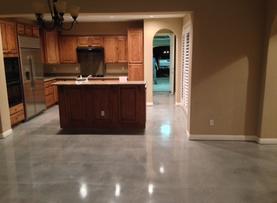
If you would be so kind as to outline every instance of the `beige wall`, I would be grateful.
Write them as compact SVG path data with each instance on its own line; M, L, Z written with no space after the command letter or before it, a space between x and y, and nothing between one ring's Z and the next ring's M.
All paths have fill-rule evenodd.
M2 40L1 40L0 41L0 138L4 137L3 136L3 133L6 134L5 132L9 131L11 128L10 115L8 101L6 82L5 75L5 71L3 57L2 44ZM1 28L0 29L0 39L1 39Z
M277 138L277 124L276 126L277 118L277 59L277 54L276 56L277 50L277 2L273 0L268 1L268 5L266 37L267 41L266 42L266 52L264 66L265 68L263 74L262 86L263 88L262 95L262 99L261 119L259 135L262 138Z
M251 135L257 133L261 67L263 51L264 7L264 1L258 0L236 0L232 1L228 0L215 1L199 0L179 0L163 1L153 0L154 1L145 0L135 1L123 0L119 2L110 0L103 1L99 0L90 1L84 0L80 0L76 3L81 6L82 12L90 12L94 13L101 12L137 12L170 11L193 11L194 15L193 22L193 40L194 38L193 51L192 82L191 119L191 133L196 134L220 134L243 135ZM32 0L20 1L22 0L10 0L1 5L0 9L0 13L28 13L32 12L30 7ZM209 119L215 119L215 127L209 127ZM146 59L147 63L146 66L150 68L149 59L150 55L147 54ZM153 78L150 73L146 71L146 77ZM147 98L151 98L152 93L148 91ZM68 2L74 2L74 0L68 0ZM150 30L147 34L152 35Z
M191 121L190 130L192 134L239 135L257 135L260 84L261 61L263 50L263 27L264 19L262 11L262 5L258 10L256 2L240 1L241 5L236 1L233 6L226 3L227 8L223 9L214 7L194 13L193 23L194 41L193 46L191 112ZM215 126L209 126L209 119L215 120Z
M144 21L144 71L145 79L147 83L147 102L149 103L153 103L153 40L158 31L165 29L167 29L173 32L176 36L176 70L175 74L176 78L175 82L176 84L176 102L180 102L180 83L181 77L180 79L181 73L181 39L182 33L183 19L181 18L176 18L171 19L148 19Z

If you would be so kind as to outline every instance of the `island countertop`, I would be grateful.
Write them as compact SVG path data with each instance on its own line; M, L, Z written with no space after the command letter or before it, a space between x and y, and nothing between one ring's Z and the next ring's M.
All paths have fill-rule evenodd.
M146 85L146 82L144 81L133 81L121 82L117 80L90 80L86 81L60 81L52 84L59 86L72 86L89 85Z

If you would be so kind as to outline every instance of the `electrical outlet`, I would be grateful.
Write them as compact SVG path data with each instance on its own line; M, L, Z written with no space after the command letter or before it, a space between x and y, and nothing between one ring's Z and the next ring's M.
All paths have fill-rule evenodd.
M214 126L215 124L214 120L212 118L209 122L210 127L211 126Z
M105 113L103 109L101 112L101 116L104 117L105 115Z
M77 65L75 68L75 71L79 71L79 67Z

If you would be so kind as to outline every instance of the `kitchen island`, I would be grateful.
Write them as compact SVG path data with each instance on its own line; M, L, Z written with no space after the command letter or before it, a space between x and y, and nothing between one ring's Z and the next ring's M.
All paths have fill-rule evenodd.
M135 129L137 130L145 128L146 116L146 86L144 81L130 81L122 83L117 80L90 80L88 81L63 81L55 83L58 87L60 125L62 129L103 129L107 130L118 129L122 130L127 129Z

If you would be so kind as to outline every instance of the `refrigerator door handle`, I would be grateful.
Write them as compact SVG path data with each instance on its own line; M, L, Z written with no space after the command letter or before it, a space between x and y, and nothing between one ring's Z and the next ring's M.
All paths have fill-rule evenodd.
M30 55L28 58L30 67L31 79L31 87L34 88L34 84L35 86L34 81L33 66L33 64L32 58Z

